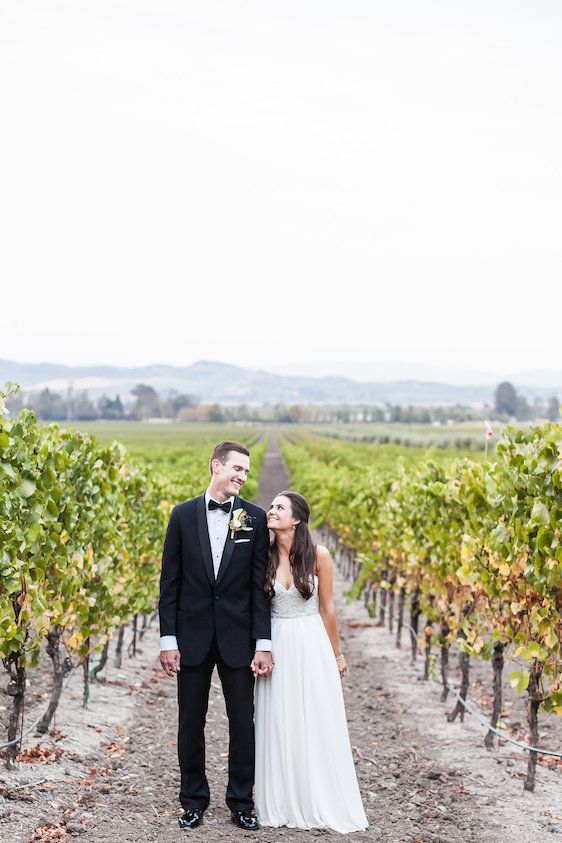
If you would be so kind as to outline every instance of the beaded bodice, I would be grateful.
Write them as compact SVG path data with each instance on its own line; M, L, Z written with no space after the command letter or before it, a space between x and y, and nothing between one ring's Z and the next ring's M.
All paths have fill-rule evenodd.
M276 579L274 582L274 589L275 593L272 599L271 610L272 618L292 618L313 615L318 613L318 578L314 575L314 590L312 595L307 601L303 598L293 583L289 589L285 589L283 585Z

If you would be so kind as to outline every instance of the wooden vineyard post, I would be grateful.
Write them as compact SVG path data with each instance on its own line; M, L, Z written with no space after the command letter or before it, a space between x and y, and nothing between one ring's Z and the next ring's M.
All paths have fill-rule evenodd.
M104 669L107 663L108 658L109 644L109 637L105 643L102 651L99 663L93 667L90 673L90 678L95 681L101 681L98 678L99 673Z
M364 609L368 609L370 601L372 586L373 584L370 578L364 588L363 595L363 599Z
M137 645L138 623L138 615L139 614L135 613L133 619L133 636L128 649L128 653L129 657L136 657L137 651Z
M387 591L382 584L379 589L380 600L379 598L379 617L377 625L383 627L384 627L385 623L386 610L387 596ZM382 574L382 581L385 582L387 575L387 571L385 570Z
M394 625L394 617L395 595L394 586L396 582L396 577L393 575L390 579L391 588L390 588L388 596L389 609L388 618L388 629L391 634L393 633Z
M538 748L539 742L538 719L538 711L542 701L540 690L540 679L542 672L542 665L537 659L533 659L529 679L527 708L528 716L530 745ZM527 769L527 777L524 783L524 789L528 791L534 791L535 787L535 775L537 759L537 753L529 750L529 757Z
M83 686L83 708L87 708L90 696L90 641L89 637L85 639L85 643L88 648L83 661L83 677L84 681Z
M122 624L119 628L117 639L115 655L115 668L120 669L122 665L122 655L124 635L126 624Z
M425 642L425 648L424 671L423 677L424 681L429 681L429 675L431 659L431 649L433 633L433 629L428 620L424 630Z
M461 649L459 656L459 663L461 670L461 679L460 696L466 701L469 685L469 680L470 658L468 653ZM465 707L461 700L457 700L455 707L447 716L448 722L453 722L460 713L461 722L464 722ZM460 632L458 637L465 640L466 636L463 632Z
M42 735L47 733L58 706L61 694L64 677L72 670L72 662L68 657L62 660L60 649L60 638L62 631L59 626L49 630L47 634L47 644L46 651L52 661L53 673L53 685L50 700L46 711L37 726L37 732Z
M493 691L494 695L492 716L490 725L495 729L501 714L502 702L502 674L504 663L504 651L505 645L498 641L494 645L494 653L492 662L493 674ZM485 745L488 749L492 748L495 734L490 728L485 738Z
M414 663L417 659L418 635L419 618L421 613L419 599L419 589L417 589L411 594L410 611L411 637L412 663Z
M441 672L441 676L443 688L440 701L445 702L448 696L449 691L448 676L449 644L448 640L449 626L446 619L443 619L441 624L440 637Z
M10 713L7 737L10 744L6 749L6 767L11 768L14 764L21 748L20 742L16 741L18 729L21 729L21 725L23 721L24 704L26 685L26 672L25 668L19 665L20 653L3 660L4 666L10 671L10 679L8 684L7 693L12 699L12 708Z
M405 586L402 586L399 591L398 608L397 628L396 635L396 647L401 649L401 636L403 625L406 590Z

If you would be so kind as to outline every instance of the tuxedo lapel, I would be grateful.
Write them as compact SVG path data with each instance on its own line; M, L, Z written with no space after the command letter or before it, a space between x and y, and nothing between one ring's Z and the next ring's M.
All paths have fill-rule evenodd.
M210 581L211 585L215 585L214 569L210 542L205 504L205 496L204 494L197 499L197 527L200 547L206 572Z
M230 563L235 546L235 542L233 538L231 538L231 532L229 528L218 572L216 582L217 585L223 577ZM231 513L240 507L240 499L235 496Z

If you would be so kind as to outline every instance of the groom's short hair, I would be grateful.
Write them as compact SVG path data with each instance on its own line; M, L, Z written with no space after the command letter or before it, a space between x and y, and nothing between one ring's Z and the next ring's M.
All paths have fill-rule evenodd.
M235 451L249 457L250 453L249 449L241 443L230 440L226 440L215 445L210 458L209 465L211 475L212 477L212 464L213 460L217 459L224 465L228 458L228 456L231 451Z

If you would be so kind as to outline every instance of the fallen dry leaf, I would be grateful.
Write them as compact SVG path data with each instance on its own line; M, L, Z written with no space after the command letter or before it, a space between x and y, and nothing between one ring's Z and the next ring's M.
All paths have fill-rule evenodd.
M376 627L381 624L374 622L363 622L347 621L345 624L346 627L351 628L359 628Z
M43 826L37 826L30 837L28 838L27 843L55 843L55 841L59 841L67 839L67 831L65 825L58 823L54 824L48 823Z
M117 741L111 741L108 745L104 747L104 750L109 753L118 755L132 751L129 747L124 746L120 743L115 742Z
M59 760L59 759L65 751L58 747L46 747L39 743L36 746L28 750L23 750L18 756L18 760L23 763L53 763Z

